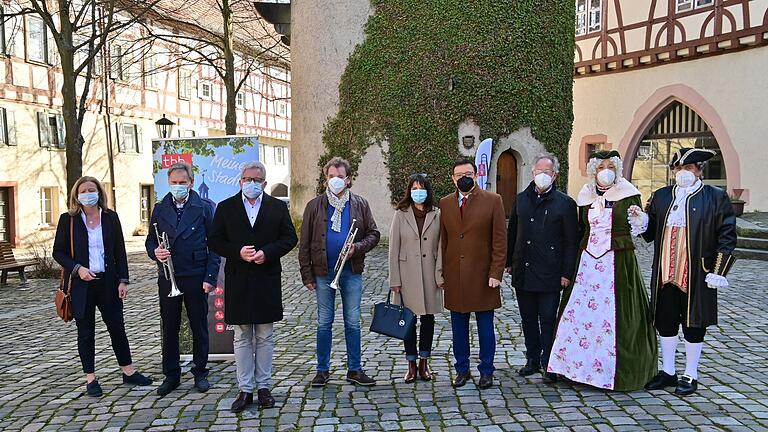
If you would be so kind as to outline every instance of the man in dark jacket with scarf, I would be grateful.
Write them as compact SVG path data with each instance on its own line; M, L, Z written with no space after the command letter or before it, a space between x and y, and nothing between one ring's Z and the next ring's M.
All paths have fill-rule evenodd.
M297 238L287 207L285 203L264 193L266 183L266 169L261 162L249 162L242 167L240 181L241 191L218 204L209 240L210 247L226 259L225 268L225 322L235 327L233 342L239 391L231 407L231 412L240 412L253 402L256 389L259 408L272 408L275 404L275 400L271 393L273 352L274 348L273 323L283 319L281 276L282 269L280 259L296 245Z
M574 200L557 190L554 182L558 175L559 165L557 158L550 154L542 154L535 159L533 165L534 181L517 196L509 222L508 231L508 249L507 268L512 277L512 284L515 288L525 341L527 363L518 373L522 376L529 376L546 369L553 341L561 290L569 285L574 275L577 260L579 232L577 210ZM544 372L545 382L556 382L556 375Z
M643 235L644 240L655 243L651 282L651 310L656 328L659 331L663 368L646 386L649 391L676 386L675 393L682 396L694 393L697 389L698 378L697 370L707 326L717 324L717 290L729 287L726 276L734 262L733 251L736 246L736 220L728 194L719 188L703 184L701 179L706 161L716 154L712 150L689 148L682 148L673 155L669 165L675 174L675 185L662 188L654 193L647 216L637 207L629 222L646 229ZM686 361L685 373L678 379L675 368L675 354L681 324L685 341Z
M369 205L365 199L350 192L351 180L349 161L334 156L325 166L323 173L326 179L326 190L307 204L303 215L298 256L302 280L307 289L314 292L317 300L317 372L310 385L314 387L324 387L330 379L330 362L332 342L332 325L334 321L336 290L341 296L347 353L347 381L364 386L375 386L375 380L363 372L361 357L361 333L360 312L363 287L362 275L364 267L365 254L378 244L380 236ZM339 290L330 286L337 274L334 269L350 230L356 230L345 265L339 269Z

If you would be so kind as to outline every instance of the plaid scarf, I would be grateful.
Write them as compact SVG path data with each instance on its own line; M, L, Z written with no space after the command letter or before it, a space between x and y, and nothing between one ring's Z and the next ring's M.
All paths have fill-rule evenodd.
M342 214L345 206L348 202L350 198L350 194L349 189L345 190L343 195L340 198L333 194L330 190L326 189L326 194L328 198L330 205L334 207L334 212L331 218L332 224L331 229L336 232L341 232L341 228Z

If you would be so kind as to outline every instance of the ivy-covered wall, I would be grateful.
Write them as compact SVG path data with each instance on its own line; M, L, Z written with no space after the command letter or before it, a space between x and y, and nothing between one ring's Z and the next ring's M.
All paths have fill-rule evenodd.
M459 156L457 132L458 124L470 117L481 127L481 136L498 139L522 127L530 126L535 137L560 158L562 187L567 183L567 148L572 128L572 75L574 44L574 2L566 0L372 0L374 11L365 28L366 39L353 51L340 83L339 112L325 126L322 139L326 151L318 163L322 167L331 156L339 155L349 159L355 171L370 144L389 142L387 158L393 200L402 195L405 178L415 172L431 173L439 196L454 190L449 176L451 164Z

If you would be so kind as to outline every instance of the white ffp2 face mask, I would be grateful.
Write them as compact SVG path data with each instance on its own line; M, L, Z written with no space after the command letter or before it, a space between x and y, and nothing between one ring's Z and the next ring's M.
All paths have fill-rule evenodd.
M343 191L346 186L346 180L338 177L333 177L328 180L328 186L330 191L335 194L338 194Z
M597 174L597 183L601 186L605 187L610 186L615 182L616 176L615 172L611 169L604 169Z
M696 176L691 172L687 170L679 170L675 176L677 185L682 188L686 188L692 186L696 180Z
M545 173L538 173L534 178L534 182L540 190L545 190L551 186L553 181L553 177Z

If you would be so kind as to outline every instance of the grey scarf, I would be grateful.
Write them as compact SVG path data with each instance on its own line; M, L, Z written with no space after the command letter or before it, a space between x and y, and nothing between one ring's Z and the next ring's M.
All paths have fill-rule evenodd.
M344 193L340 198L333 194L330 190L326 189L326 194L328 198L330 205L334 207L334 212L331 218L332 224L331 229L336 232L341 232L342 214L345 206L348 202L350 198L350 194L349 189L346 189Z

